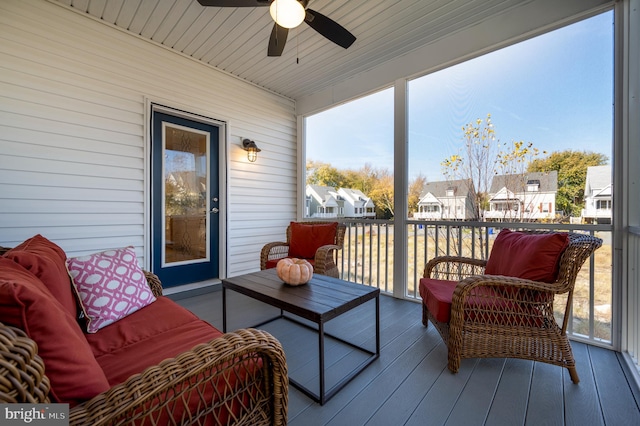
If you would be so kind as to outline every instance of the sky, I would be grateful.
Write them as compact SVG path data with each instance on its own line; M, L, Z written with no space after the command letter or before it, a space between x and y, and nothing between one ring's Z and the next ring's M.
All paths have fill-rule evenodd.
M613 12L608 12L411 81L408 85L409 123L409 180L421 174L430 182L443 180L441 161L457 152L464 144L462 126L491 114L497 138L502 142L522 141L530 142L541 151L553 152L567 149L602 153L611 160L613 129ZM393 92L391 88L308 117L306 121L307 159L328 163L341 170L347 169L358 170L367 163L376 168L393 169Z

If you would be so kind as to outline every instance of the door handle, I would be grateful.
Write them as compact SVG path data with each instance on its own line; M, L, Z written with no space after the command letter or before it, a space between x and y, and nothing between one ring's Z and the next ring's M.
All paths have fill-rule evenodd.
M219 211L219 209L215 207L211 209L210 212L214 213L218 213Z

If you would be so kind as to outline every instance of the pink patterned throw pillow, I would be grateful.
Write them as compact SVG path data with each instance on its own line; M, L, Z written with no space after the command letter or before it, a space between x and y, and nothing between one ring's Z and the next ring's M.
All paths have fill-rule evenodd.
M87 319L87 332L94 333L100 329L134 312L156 300L137 261L133 246L120 249L106 251L87 256L71 258L67 259L67 266Z

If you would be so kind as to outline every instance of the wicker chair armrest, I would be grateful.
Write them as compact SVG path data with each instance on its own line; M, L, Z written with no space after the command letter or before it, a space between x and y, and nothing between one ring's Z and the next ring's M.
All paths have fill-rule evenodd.
M423 277L428 278L456 281L460 281L468 277L484 274L484 270L487 262L486 260L455 256L440 256L429 260L425 266Z
M319 247L316 251L314 258L314 273L336 277L339 277L339 272L333 255L334 251L342 249L342 246L330 244Z
M243 393L256 400L249 403L249 414L236 420L229 412L229 423L239 421L249 424L264 424L266 418L272 425L284 425L287 421L288 387L287 365L284 352L278 340L266 332L254 329L241 329L200 345L173 358L162 361L159 365L150 367L143 372L132 376L125 382L115 386L108 391L70 410L70 425L81 425L137 424L145 417L150 416L156 420L163 413L171 412L198 393L198 386L207 381L228 380L230 376L237 376L229 370L248 363L248 356L255 361L255 354L262 360L262 380L239 380L244 387L233 394ZM182 423L204 423L203 418L212 415L213 409L210 401L198 404L198 412L186 413ZM228 407L234 404L234 398L221 400L219 407Z
M160 280L158 276L151 272L142 270L144 273L150 288L155 297L159 297L163 295L163 288Z
M557 284L553 283L547 283L520 278L496 275L478 275L476 276L468 277L457 284L456 291L468 295L472 288L481 286L490 287L499 287L501 288L507 286L510 288L520 290L531 290L541 292L559 293ZM454 291L454 298L456 293Z
M546 283L512 277L492 275L481 275L469 277L459 282L456 287L452 298L450 326L452 330L459 329L463 322L488 322L497 321L503 323L525 316L538 315L537 309L542 306L549 306L552 311L553 298L557 291L553 283Z
M324 245L320 247L316 250L315 256L314 258L316 262L322 259L325 259L332 254L330 253L335 250L341 250L342 246L331 244L329 245Z
M37 354L37 344L27 336L25 332L17 328L0 323L0 403L50 403L48 395L50 388L49 380L45 375L44 362Z
M266 269L266 265L267 261L274 259L278 259L282 258L287 257L289 248L289 244L286 242L271 242L264 245L261 251L260 260L260 269L262 270Z

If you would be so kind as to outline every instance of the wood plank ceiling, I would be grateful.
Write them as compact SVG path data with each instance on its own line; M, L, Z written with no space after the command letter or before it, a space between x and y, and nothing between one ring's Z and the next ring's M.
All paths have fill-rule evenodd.
M357 37L356 42L346 50L330 42L304 23L290 32L282 57L267 57L267 44L273 24L267 7L246 8L233 8L203 7L195 0L51 0L163 45L246 80L292 99L299 99L345 79L350 78L422 46L527 2L522 0L323 0L311 0L308 6L338 22Z

